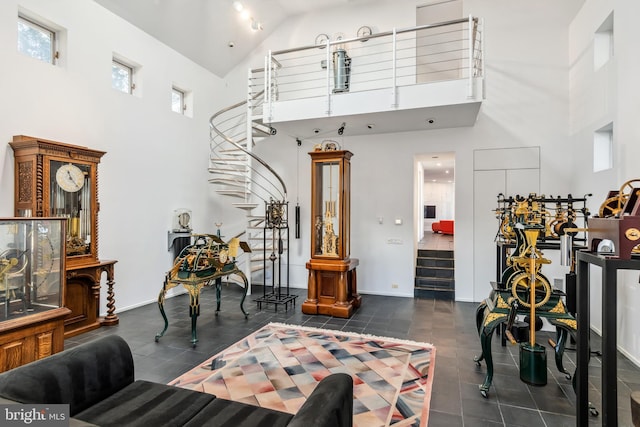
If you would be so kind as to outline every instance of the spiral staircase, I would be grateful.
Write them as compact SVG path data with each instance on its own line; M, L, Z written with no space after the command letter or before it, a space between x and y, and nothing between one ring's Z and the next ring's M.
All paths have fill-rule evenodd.
M222 196L234 199L232 204L239 209L243 210L246 216L246 229L235 235L247 242L253 251L238 262L249 281L248 294L251 294L251 282L258 279L262 284L267 276L275 274L270 269L276 268L269 259L269 255L280 250L280 257L287 248L288 236L281 236L285 247L279 246L274 238L272 229L266 227L265 207L268 202L287 202L287 191L285 183L275 170L253 152L255 144L276 133L275 129L263 123L262 108L265 96L264 85L264 69L254 69L249 71L249 89L247 99L227 107L213 114L210 120L210 135L209 182L215 186L216 192Z

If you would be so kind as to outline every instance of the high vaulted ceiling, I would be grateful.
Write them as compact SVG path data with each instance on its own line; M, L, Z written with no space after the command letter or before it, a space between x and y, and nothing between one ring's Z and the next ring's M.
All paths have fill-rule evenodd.
M224 76L247 56L284 21L297 15L304 14L323 9L370 2L374 0L238 0L248 12L248 19L244 20L234 7L234 0L94 0L99 4L220 77ZM251 19L262 24L263 30L251 30Z

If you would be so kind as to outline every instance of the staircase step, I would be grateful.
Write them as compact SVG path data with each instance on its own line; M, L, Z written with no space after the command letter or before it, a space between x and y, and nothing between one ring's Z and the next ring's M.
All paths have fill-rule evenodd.
M216 157L218 158L210 158L210 163L228 165L244 165L246 162L246 158L226 157L227 158L220 157Z
M225 190L221 189L220 190L216 190L217 193L223 195L231 196L232 197L245 198L247 192L241 191Z
M258 206L258 204L254 203L233 203L232 205L237 208L242 209L248 212L250 212ZM252 216L248 216L247 219L251 221Z
M419 298L443 300L452 301L455 299L455 291L451 290L430 289L422 288L414 288L414 297Z
M455 280L446 278L425 278L415 277L415 288L440 289L455 289Z
M450 259L454 259L454 251L446 250L440 250L422 249L418 249L417 257L422 258L422 257L427 258L433 258Z
M208 181L211 183L219 184L223 184L232 186L236 186L245 187L248 182L248 180L244 180L228 178L216 177L218 178L210 178Z
M455 263L454 259L435 258L429 257L418 257L417 260L417 267L427 267L450 268L455 268Z
M451 268L426 267L425 267L416 267L416 278L440 278L453 279L455 270Z

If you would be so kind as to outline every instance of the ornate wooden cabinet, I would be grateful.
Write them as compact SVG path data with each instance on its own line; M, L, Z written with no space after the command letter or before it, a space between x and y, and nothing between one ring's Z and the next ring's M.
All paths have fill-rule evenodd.
M308 297L302 305L302 311L306 314L323 314L346 318L351 316L354 309L360 306L361 298L357 292L356 268L359 261L350 257L350 159L353 155L350 151L334 150L309 152L312 160L311 167L311 259L306 265L309 272L308 285Z
M15 154L15 217L62 217L67 219L66 245L65 304L72 312L65 318L65 338L107 325L118 324L118 319L115 312L113 287L114 283L114 261L100 261L98 257L98 165L105 152L74 145L21 135L14 137L10 144ZM100 280L105 272L108 288L107 299L108 315L102 319L99 315Z

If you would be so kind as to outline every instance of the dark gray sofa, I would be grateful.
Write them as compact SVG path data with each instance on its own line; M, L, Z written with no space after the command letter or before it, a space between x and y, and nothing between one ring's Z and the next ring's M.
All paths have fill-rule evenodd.
M55 404L69 404L71 426L106 426L120 427L133 426L156 427L164 426L189 427L209 426L224 427L251 427L255 426L274 427L284 426L297 427L352 427L353 389L353 380L348 374L333 374L323 379L309 397L296 415L267 409L218 398L209 394L142 380L134 380L134 364L129 345L118 335L110 335L0 374L0 403Z

